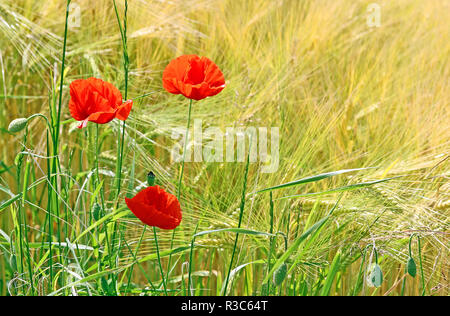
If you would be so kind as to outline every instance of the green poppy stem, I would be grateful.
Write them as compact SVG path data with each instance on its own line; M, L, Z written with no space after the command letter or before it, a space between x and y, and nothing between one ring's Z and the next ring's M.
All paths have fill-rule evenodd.
M250 138L249 152L248 152L245 172L244 176L244 180L242 194L241 198L240 211L239 217L238 228L241 228L242 221L245 207L245 202L247 187L248 175L250 160L250 156L252 144L252 138ZM230 261L227 275L225 284L223 289L223 293L221 293L225 296L226 295L229 281L234 259L238 241L239 237L239 233L236 234L236 235L232 253L232 256Z
M180 174L178 183L177 194L177 198L181 205L180 195L181 197L181 189L184 171L186 154L188 141L189 139L189 132L191 121L191 117L193 100L191 99L189 104L188 115L186 131L184 146L182 162ZM176 228L175 228L172 233L171 243L170 246L170 250L174 249L173 248L174 240L176 232ZM169 277L171 261L172 259L172 253L170 253L168 261L168 265L167 278Z
M425 296L426 292L426 288L424 275L422 258L421 243L421 239L419 234L415 233L410 236L409 247L409 253L411 258L412 256L412 245L411 245L413 237L417 237L418 245L419 266L420 268L421 276L422 290L421 295L424 296Z
M156 228L157 227L153 227L154 237L155 244L157 253L158 263L162 279L163 287L165 295L167 296L167 289L165 279L165 277L162 266L161 261L159 248L157 235Z
M193 254L195 243L195 236L198 230L199 224L199 222L198 221L194 232L194 237L192 238L190 252L189 258L188 275L188 287L187 292L188 290L189 295L192 295L191 291L192 273L193 258ZM183 282L184 284L184 281Z
M59 137L61 122L61 114L62 104L66 54L68 31L69 11L71 0L67 0L66 4L65 25L63 43L62 61L60 74L59 97L57 101L55 95L52 95L52 100L49 104L49 109L51 124L50 134L52 142L52 148L50 148L48 134L47 135L47 153L49 157L53 155L53 158L47 161L47 175L48 181L47 192L47 206L48 216L45 218L48 219L49 260L48 261L49 275L48 290L52 291L53 273L53 253L52 240L53 236L52 227L54 214L57 221L57 240L60 247L61 245L60 214L59 210L58 189L58 171L60 168L58 157L59 147ZM64 276L62 274L60 280L64 280ZM61 246L59 250L61 253Z
M59 97L57 115L57 119L55 129L54 131L55 135L55 147L57 148L58 139L59 135L59 131L61 116L62 101L63 93L64 74L65 70L65 59L66 55L67 39L68 31L69 9L71 1L72 0L67 0L66 8L65 27L64 35L63 52L61 70L61 76L59 93Z
M270 191L270 205L269 209L270 223L270 234L273 234L274 228L274 210L273 193L274 192ZM274 237L270 237L269 249L268 258L268 264L267 273L269 273L271 269L272 253L274 250L274 242L275 238ZM270 295L270 282L267 282L267 295Z
M187 125L185 138L182 163L180 175L179 178L177 194L177 198L180 199L182 182L183 178L185 163L186 154L189 137L189 132L191 120L191 116L193 100L191 98L189 106L188 115Z
M125 101L128 96L128 87L129 65L129 58L127 46L127 24L128 4L127 0L124 1L125 6L123 24L121 23L117 7L115 0L113 0L113 3L116 16L121 36L123 48L123 63L125 83L124 91ZM123 162L124 147L126 128L126 121L123 121L122 132L120 130L120 125L119 128L117 142L117 154L118 158L117 160L116 167L115 184L116 192L114 200L115 208L118 208L121 189L121 177ZM114 224L114 231L112 241L112 250L115 246L115 238L117 226L117 221ZM114 282L116 281L116 277L113 275L112 277ZM120 223L119 225L119 233L121 230Z
M128 85L129 63L129 58L127 46L127 22L128 4L127 0L125 0L125 11L124 15L123 26L122 25L117 8L116 1L114 0L113 2L121 36L123 47L123 62L125 82L124 95L126 100L128 96ZM116 199L118 199L120 194L121 188L121 177L123 162L124 143L125 139L126 125L126 121L123 121L122 130L121 133L119 127L118 140L118 158L116 166L116 182L115 186L117 190L116 195Z

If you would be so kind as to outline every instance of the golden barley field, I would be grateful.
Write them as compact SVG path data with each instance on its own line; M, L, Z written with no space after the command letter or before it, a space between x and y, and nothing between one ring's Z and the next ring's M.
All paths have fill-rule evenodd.
M438 0L355 0L95 0L0 0L0 296L74 295L149 296L210 296L231 295L254 296L445 296L449 295L450 123L450 2ZM116 119L102 125L91 122L81 129L69 110L71 82L93 76L113 84L134 105L126 122ZM185 96L168 93L163 87L163 71L172 59L187 54L206 56L222 70L227 85L218 95L191 103ZM147 174L152 171L159 186L179 200L182 212L182 223L174 231L143 224L124 203L147 186ZM224 149L227 128L259 131L258 140L264 139L260 128L269 130L267 159L249 159L254 138L244 135L244 150L240 158L182 162L173 155L173 150L217 154L218 147ZM199 143L192 137L199 129L204 133ZM264 173L264 167L276 163L275 171ZM187 142L183 142L188 122L190 127ZM278 139L269 138L277 127Z

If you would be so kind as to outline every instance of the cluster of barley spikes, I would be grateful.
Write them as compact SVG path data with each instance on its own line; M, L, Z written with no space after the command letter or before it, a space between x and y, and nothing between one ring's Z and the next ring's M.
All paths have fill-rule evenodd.
M449 111L450 46L449 9L446 1L381 1L381 27L367 26L367 6L374 1L220 0L142 1L84 0L62 1L1 0L0 9L0 295L12 295L449 295ZM127 209L123 198L145 186L146 174L153 170L160 185L175 193L181 165L170 158L172 128L185 125L187 108L183 98L163 93L160 74L171 58L188 52L210 57L221 67L227 79L227 87L219 96L196 103L191 116L218 128L246 126L280 127L280 167L274 174L261 174L259 163L186 163L181 198L183 221L176 234L158 230L160 259L154 245L154 236ZM97 76L112 82L136 102L125 130L119 121L100 127L92 124L80 131L68 114L68 85L75 79ZM165 269L165 279L160 276L159 264Z

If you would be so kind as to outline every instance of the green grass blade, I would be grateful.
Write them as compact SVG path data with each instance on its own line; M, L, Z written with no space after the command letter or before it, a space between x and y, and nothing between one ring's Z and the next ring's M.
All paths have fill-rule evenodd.
M328 274L326 278L324 287L323 287L321 292L321 296L328 296L330 293L331 288L335 278L339 270L340 266L341 253L339 251L335 256L329 270Z
M0 212L7 208L10 205L21 198L22 194L20 194L22 193L18 194L13 197L2 204L0 206Z
M160 254L160 258L169 257L167 256L173 255L179 253L183 253L190 249L190 246L180 246L182 247L178 247L171 250L161 251ZM154 260L157 259L157 254L155 253L146 256L138 260L138 263L142 263L150 260Z
M240 228L226 228L222 229L204 231L195 234L193 237L197 237L205 235L210 234L225 232L230 232L234 233L250 235L259 236L265 236L274 237L277 235L273 234L252 230Z
M371 186L377 184L389 181L393 179L400 178L398 177L391 177L393 178L388 178L374 181L359 183L340 187L333 189L320 192L312 193L301 194L289 196L282 197L277 200L295 198L301 197L316 196L334 193L348 191L359 189Z
M368 168L346 169L341 170L332 172L325 173L297 180L283 184L271 187L258 191L254 192L254 194L262 193L264 192L276 190L308 183L315 182L342 174L353 172L370 169L373 169L373 166Z
M262 283L264 284L268 282L274 273L282 264L286 262L289 258L299 247L310 235L314 233L322 227L328 220L332 214L332 213L336 208L340 200L340 198L332 209L328 215L316 223L312 226L304 233L297 239L295 241L287 250L274 264Z

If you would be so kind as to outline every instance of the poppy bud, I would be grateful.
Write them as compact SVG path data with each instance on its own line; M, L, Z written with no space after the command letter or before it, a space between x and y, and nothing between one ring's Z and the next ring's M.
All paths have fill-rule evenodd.
M370 287L380 287L383 281L383 274L381 268L378 264L375 263L371 265L368 270L367 282Z
M93 215L94 219L98 221L100 219L101 215L101 208L99 204L97 203L96 202L93 206Z
M16 133L24 129L26 126L28 122L29 121L25 118L20 118L13 120L9 125L8 130L13 133Z
M150 187L153 186L154 186L156 178L155 174L151 171L150 171L147 176L147 182Z
M9 262L12 269L15 270L17 269L17 262L16 255L12 254L10 257L10 262Z
M273 277L273 282L275 286L280 286L283 282L286 277L287 271L287 265L284 263L274 272Z
M416 264L413 258L411 257L410 257L407 263L407 271L410 276L415 277L416 275L417 269Z

